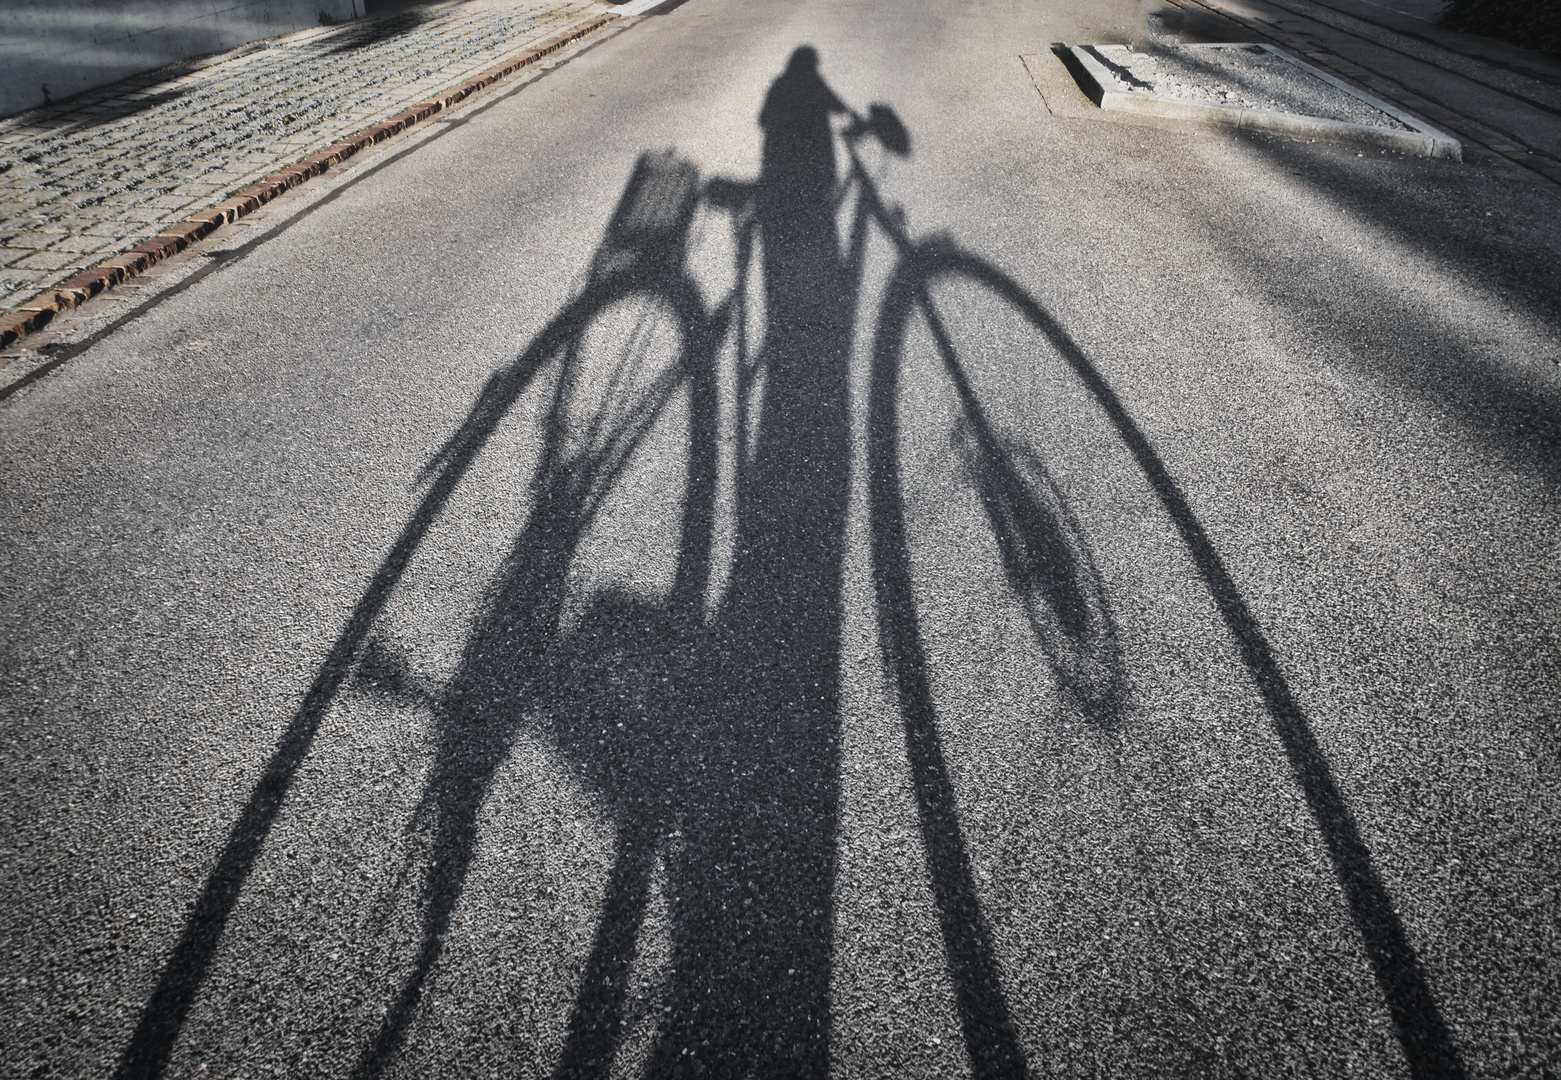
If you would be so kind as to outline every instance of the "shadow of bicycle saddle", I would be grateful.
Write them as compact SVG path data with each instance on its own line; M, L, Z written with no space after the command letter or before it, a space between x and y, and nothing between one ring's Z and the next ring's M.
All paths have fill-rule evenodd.
M699 200L700 184L697 167L670 150L642 153L608 225L605 238L592 263L591 277L596 283L630 271L650 276L679 269L686 243L688 229Z

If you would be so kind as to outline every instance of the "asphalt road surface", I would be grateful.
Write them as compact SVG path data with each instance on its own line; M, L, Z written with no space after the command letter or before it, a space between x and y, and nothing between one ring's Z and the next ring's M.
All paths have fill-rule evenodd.
M1078 119L1048 45L1141 36L1147 9L1128 5L692 0L610 36L529 86L474 109L122 325L0 404L4 532L0 1071L9 1076L1555 1076L1561 1050L1559 614L1561 609L1561 188L1488 155L1465 162Z

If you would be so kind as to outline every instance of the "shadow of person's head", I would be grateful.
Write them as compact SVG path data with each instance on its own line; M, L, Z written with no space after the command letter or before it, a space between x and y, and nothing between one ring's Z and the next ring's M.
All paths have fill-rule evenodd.
M794 50L787 63L786 74L796 76L811 73L816 73L819 65L819 56L817 50L811 46L803 45Z

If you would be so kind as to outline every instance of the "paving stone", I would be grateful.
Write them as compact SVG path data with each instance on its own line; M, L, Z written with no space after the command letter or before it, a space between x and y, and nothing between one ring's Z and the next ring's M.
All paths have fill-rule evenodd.
M140 233L139 224L116 219L112 221L101 221L93 224L81 230L80 235L89 236L98 236L116 239Z
M42 251L31 253L15 265L20 268L41 271L39 277L47 277L49 273L70 267L75 259L73 253Z
M126 207L118 207L118 216L127 222L147 224L159 222L165 215L153 209L138 205Z
M196 200L175 195L173 196L159 196L145 201L142 206L149 209L172 210L177 210L189 205Z
M19 251L30 253L49 249L54 242L62 239L69 234L58 235L41 235L35 232L22 234L6 242L4 247L8 252Z
M0 148L11 167L0 169L0 234L52 228L51 244L63 235L106 241L94 254L121 250L343 139L413 106L607 10L591 0L473 0L301 32L123 81L108 89L0 121ZM30 284L16 279L28 260L7 269L0 314L14 310L31 296L58 283L60 251L41 253Z
M86 255L103 252L114 246L113 240L107 238L82 235L70 235L58 241L50 250Z

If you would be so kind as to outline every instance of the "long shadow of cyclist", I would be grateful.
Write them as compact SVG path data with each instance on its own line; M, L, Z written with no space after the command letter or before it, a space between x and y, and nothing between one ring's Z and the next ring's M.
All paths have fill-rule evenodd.
M836 172L829 114L841 108L817 74L813 50L799 50L769 95L760 118L766 138L756 205L763 244L767 323L760 359L765 386L750 457L740 467L735 498L737 522L730 582L713 619L701 629L688 630L691 619L606 598L596 605L595 626L640 624L650 633L605 655L635 654L673 700L656 702L669 736L680 755L658 754L664 772L627 785L635 808L661 803L661 812L632 814L627 830L642 837L669 829L678 839L664 848L671 915L671 968L664 1019L648 1067L650 1075L678 1075L687 1068L722 1075L827 1073L831 933L838 805L840 579L850 460L848 365L851 311L842 287L839 250L830 198ZM603 995L577 1001L558 1075L605 1072L618 1034L620 1004ZM583 985L622 987L642 904L609 905ZM625 899L642 896L649 861L638 858ZM681 639L687 647L669 655L664 643ZM686 546L682 558L707 561ZM571 685L589 685L575 670Z
M477 818L514 735L523 728L545 735L580 771L614 819L617 850L599 923L568 1026L558 1076L605 1075L622 1041L628 985L657 859L665 866L672 953L663 1015L646 1070L656 1076L686 1073L820 1075L829 1068L829 994L839 799L841 577L851 449L848 365L856 282L834 226L832 113L844 108L819 77L812 49L798 49L760 114L766 142L755 208L764 251L767 324L761 356L763 398L754 432L738 431L739 458L731 578L707 616L716 504L716 329L681 268L698 190L690 167L645 159L630 183L581 298L487 386L466 422L431 464L431 488L357 606L239 819L116 1071L121 1077L159 1075L220 942L226 921L324 716L352 667L380 663L370 631L429 528L505 414L555 361L557 379L528 519L485 598L451 684L434 699L437 750L417 819L434 847L423 883L419 953L356 1072L377 1076L402 1045L474 860ZM884 302L888 313L911 311L933 273L962 268L1017 308L1056 345L1102 405L1175 521L1241 648L1320 823L1416 1075L1458 1075L1456 1056L1370 856L1266 642L1173 480L1101 375L1040 307L994 270L927 248ZM883 333L875 355L872 490L875 573L886 658L896 674L934 889L974 1071L985 1077L1025 1071L971 879L937 735L909 585L907 548L898 502L891 407L899 345ZM1089 603L1095 576L1086 549L1069 549L1066 505L1047 502L1044 468L1007 449L970 394L961 434L1013 588L1084 712L1109 720L1120 706L1113 651L1072 648L1070 641L1113 637ZM565 618L575 557L660 425L686 425L686 472L673 583L664 601L604 589L573 623ZM595 370L582 343L615 304L640 294L669 313L678 340L638 369Z
M763 244L767 323L759 364L765 386L750 453L738 468L732 574L713 618L703 613L713 520L713 357L697 331L683 335L682 354L661 377L612 376L631 399L605 403L601 415L579 417L567 359L555 401L534 512L487 597L455 678L437 706L440 744L421 810L437 853L424 887L422 943L414 968L357 1071L375 1075L400 1048L474 857L477 814L517 728L542 726L612 809L617 827L615 864L558 1069L559 1076L605 1074L621 1038L626 990L658 852L666 868L672 952L665 1013L647 1069L652 1074L827 1073L832 906L838 810L840 580L850 461L848 358L851 323L831 200L836 175L830 113L844 110L817 73L813 50L801 48L771 90L760 118L767 138L755 205ZM675 384L688 387L688 471L676 583L663 603L610 590L591 599L573 631L561 629L569 562L649 428L668 417ZM640 170L614 225L620 235L656 208L687 207L677 174ZM634 255L648 291L666 288L679 271L681 228L673 227L660 253ZM616 272L611 236L596 271L606 281Z

